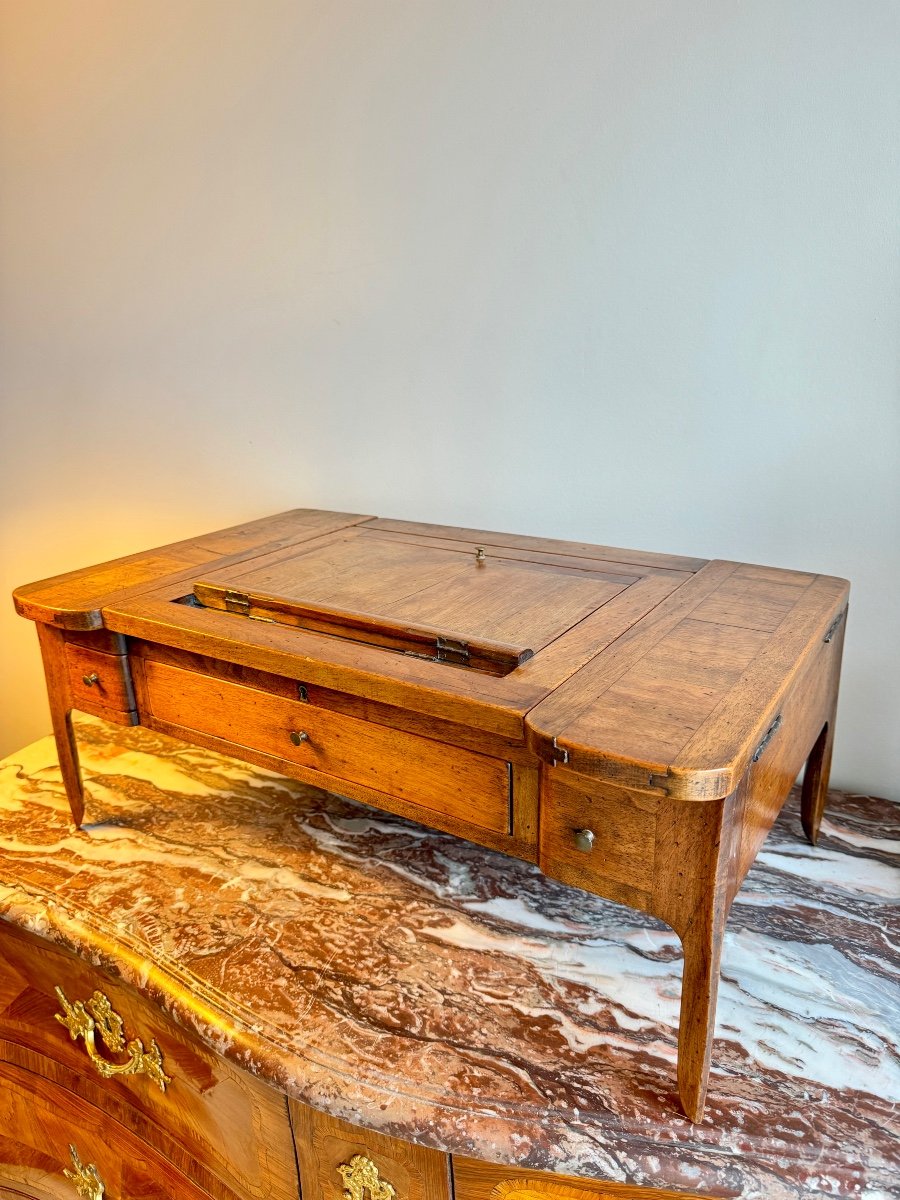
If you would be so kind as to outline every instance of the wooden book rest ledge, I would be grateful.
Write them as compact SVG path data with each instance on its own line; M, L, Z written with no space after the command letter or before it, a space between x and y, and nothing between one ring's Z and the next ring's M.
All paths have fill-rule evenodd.
M805 761L802 824L815 843L827 788L849 586L843 579L786 570L310 510L297 510L18 588L16 611L37 622L62 773L76 827L84 817L84 797L69 713L76 708L116 722L148 727L247 760L535 863L550 877L650 913L668 923L682 940L684 963L678 1050L678 1089L687 1116L701 1119L707 1086L723 930L731 902Z

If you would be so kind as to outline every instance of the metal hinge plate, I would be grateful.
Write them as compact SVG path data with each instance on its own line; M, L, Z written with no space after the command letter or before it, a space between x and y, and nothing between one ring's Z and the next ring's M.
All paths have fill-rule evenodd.
M243 615L248 615L250 608L250 602L249 598L246 594L237 592L232 590L226 590L224 597L224 604L227 611L239 613Z
M844 619L846 610L842 610L835 618L824 635L823 642L827 644L831 642L834 636Z
M779 713L765 734L758 746L750 762L755 763L758 761L773 737L782 725L782 717Z
M470 653L468 643L454 639L440 637L436 638L436 656L439 661L468 665L470 658Z
M551 746L551 765L567 765L569 761L569 751L559 746L556 737L554 737Z

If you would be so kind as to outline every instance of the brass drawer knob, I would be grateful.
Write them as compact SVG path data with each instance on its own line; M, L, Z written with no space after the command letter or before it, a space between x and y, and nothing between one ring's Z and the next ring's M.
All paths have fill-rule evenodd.
M94 1164L83 1164L75 1146L70 1144L69 1149L74 1169L64 1168L63 1172L64 1176L72 1181L79 1196L84 1200L101 1200L104 1194L104 1185Z
M64 1012L55 1014L55 1018L66 1027L73 1042L82 1036L91 1062L103 1079L117 1075L134 1075L145 1074L164 1091L171 1080L164 1072L162 1055L155 1041L151 1038L149 1050L145 1050L142 1039L134 1038L126 1042L123 1030L124 1021L112 1008L110 1001L103 993L96 990L88 1001L70 1003L59 986L54 989ZM126 1053L129 1059L123 1064L112 1063L100 1054L96 1044L98 1033L104 1046L112 1053Z
M99 684L99 677L96 672L92 672L89 674L82 675L82 681L88 688L95 684Z
M299 746L305 742L310 740L308 732L302 731L291 731L289 736L291 741L295 746Z
M343 1200L365 1200L367 1195L369 1200L394 1200L396 1193L394 1186L385 1180L381 1179L376 1164L364 1154L354 1154L348 1163L339 1164L336 1168L344 1183Z
M593 831L589 829L580 829L575 831L575 844L578 850L587 853L592 851L595 839L595 835Z

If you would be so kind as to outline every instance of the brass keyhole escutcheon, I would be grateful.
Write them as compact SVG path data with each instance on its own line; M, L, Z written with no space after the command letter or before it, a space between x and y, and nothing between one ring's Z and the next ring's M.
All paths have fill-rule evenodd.
M581 829L575 831L575 844L578 850L586 853L590 853L594 847L595 835L593 831L585 828Z
M299 746L305 742L309 741L309 734L304 731L291 731L289 736L291 741L295 746Z

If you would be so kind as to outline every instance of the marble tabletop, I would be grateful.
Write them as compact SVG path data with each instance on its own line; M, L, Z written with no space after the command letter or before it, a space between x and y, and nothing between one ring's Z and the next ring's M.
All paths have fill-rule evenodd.
M151 733L78 717L76 727L89 794L87 825L76 833L70 823L52 739L46 738L0 762L0 917L66 946L137 986L222 1054L303 1101L350 1121L445 1150L499 1162L744 1200L900 1196L898 908L898 807L884 800L833 792L818 849L802 838L796 798L790 800L735 901L726 936L707 1113L698 1126L679 1115L674 1084L681 956L675 933L652 918L543 878L537 868L263 770Z

